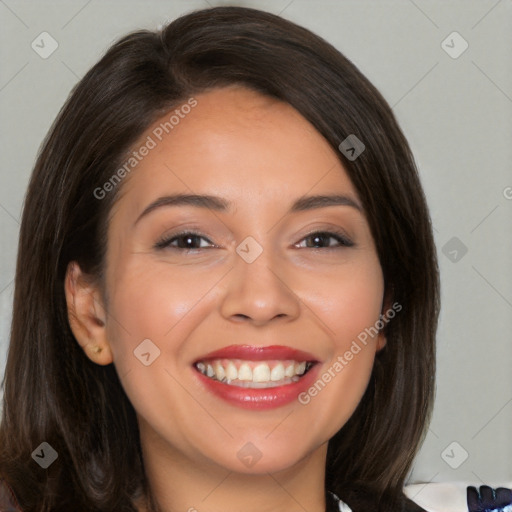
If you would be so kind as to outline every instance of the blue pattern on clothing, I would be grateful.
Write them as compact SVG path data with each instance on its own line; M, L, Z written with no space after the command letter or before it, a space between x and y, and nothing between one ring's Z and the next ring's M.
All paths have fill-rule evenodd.
M467 489L467 502L469 512L512 512L512 490L501 487L495 489L491 487L484 485L477 490L475 486L469 486Z

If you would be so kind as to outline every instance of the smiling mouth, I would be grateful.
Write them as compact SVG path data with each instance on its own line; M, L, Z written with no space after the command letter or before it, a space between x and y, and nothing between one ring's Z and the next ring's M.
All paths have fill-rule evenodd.
M307 361L285 360L254 361L239 359L211 359L209 360L200 360L193 365L198 372L210 379L232 386L255 389L270 388L281 386L289 385L299 381L316 363L316 361Z

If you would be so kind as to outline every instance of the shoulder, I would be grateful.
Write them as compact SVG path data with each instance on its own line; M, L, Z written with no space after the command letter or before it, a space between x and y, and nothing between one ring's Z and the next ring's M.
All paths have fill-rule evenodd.
M404 490L405 495L428 512L475 512L481 510L496 512L512 511L512 482L507 483L502 487L493 488L489 486L481 486L477 488L474 483L466 482L443 482L441 483L428 483L407 485Z
M22 512L18 504L15 496L13 492L7 483L4 479L0 477L0 512Z
M339 512L366 512L372 510L393 510L393 512L427 512L426 510L411 500L404 494L400 497L380 497L369 489L364 489L359 486L353 488L344 494L344 499L340 499L335 493L329 493L335 498L335 506L328 508L328 511Z
M355 487L342 494L344 502L339 499L336 495L338 507L331 509L343 512L360 512L370 510L393 510L393 512L479 512L483 511L490 512L512 512L512 481L492 487L485 485L477 486L470 482L447 482L445 483L419 483L405 486L402 497L397 502L396 498L379 498L367 487Z

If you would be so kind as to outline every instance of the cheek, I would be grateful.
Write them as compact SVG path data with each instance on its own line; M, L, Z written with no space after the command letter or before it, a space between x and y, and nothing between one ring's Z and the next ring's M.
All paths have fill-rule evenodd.
M352 340L377 322L381 313L384 289L383 278L378 261L370 257L365 264L349 265L343 267L324 276L320 279L313 277L303 284L305 296L310 306L322 321L337 352L346 350Z
M323 368L316 381L302 394L298 398L300 404L304 407L308 417L311 421L320 426L319 430L321 434L319 441L323 441L329 439L344 426L353 414L360 402L367 388L372 371L374 359L374 353L369 346L360 346L358 350L348 351L351 355L349 360L345 352L335 355Z
M166 265L143 262L141 257L125 264L120 263L110 277L111 293L109 304L108 338L112 348L115 367L127 396L137 412L154 426L164 422L170 430L177 428L171 418L164 419L167 411L189 410L190 406L190 397L181 384L189 362L186 358L187 342L194 330L207 315L208 302L207 295L219 278L199 272L177 271ZM173 436L180 435L175 431Z
M349 419L357 407L367 387L373 367L376 349L377 331L375 327L381 312L384 287L382 275L377 260L372 260L367 264L344 268L338 273L333 273L332 279L322 279L322 285L310 283L309 288L316 292L309 295L309 305L317 314L331 341L329 353L316 381L299 399L300 403L309 409L309 415L316 422L329 426L329 436L334 435Z
M122 366L125 372L138 362L134 356L143 341L149 339L156 347L160 364L163 360L171 368L181 363L184 341L193 329L195 324L199 324L206 314L205 309L208 303L207 294L215 285L219 278L206 270L176 269L162 263L150 263L142 257L118 263L110 276L110 289L108 334L117 368Z

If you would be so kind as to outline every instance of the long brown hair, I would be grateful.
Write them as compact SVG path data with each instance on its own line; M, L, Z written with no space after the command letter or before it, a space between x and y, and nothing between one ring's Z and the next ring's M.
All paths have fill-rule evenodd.
M127 150L156 119L197 93L232 84L240 84L290 104L310 122L335 149L361 199L378 252L387 294L403 308L386 326L387 344L377 355L369 386L351 419L328 443L326 487L348 501L362 490L375 494L380 510L398 498L415 455L425 435L433 406L435 367L435 338L439 308L439 276L429 214L412 154L387 102L359 70L332 45L305 29L270 13L239 7L217 7L182 16L159 31L142 30L128 34L112 46L75 87L43 143L27 191L20 232L10 344L4 381L4 404L0 435L0 469L26 511L135 511L134 500L147 491L135 414L112 365L98 366L85 357L69 327L63 283L68 262L76 260L84 271L102 280L108 218L119 189L99 201L93 191L106 183L121 163ZM32 460L31 453L45 440L58 452L58 461L44 471ZM351 133L364 142L366 149L356 160L347 158L337 147Z

